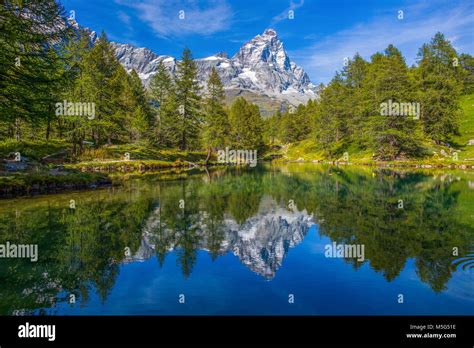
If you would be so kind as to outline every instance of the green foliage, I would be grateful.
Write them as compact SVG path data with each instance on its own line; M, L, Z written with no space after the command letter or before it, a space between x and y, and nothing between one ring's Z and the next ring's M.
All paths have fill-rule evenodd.
M208 78L206 92L199 86L197 66L189 49L184 49L174 77L168 72L163 62L159 63L147 92L135 70L127 72L117 60L114 49L104 33L92 44L87 33L70 26L61 6L54 0L40 1L3 1L0 6L0 139L66 141L74 156L81 159L85 152L92 153L85 144L92 143L97 154L108 147L124 144L186 150L207 150L209 159L213 151L228 145L240 149L263 149L265 145L295 144L311 140L311 151L329 158L340 158L344 152L373 153L372 159L391 160L421 157L426 154L426 145L430 141L439 146L459 138L460 113L459 97L473 91L474 61L470 54L458 54L443 34L437 33L431 41L420 48L418 65L408 68L399 50L390 44L383 53L375 53L368 63L357 53L320 93L319 98L263 120L258 107L241 97L235 99L229 110L224 106L226 97L218 72L213 68ZM421 109L420 120L404 116L381 116L381 104L389 101L396 103L420 103ZM63 103L86 103L95 105L95 117L58 112L58 106Z
M474 161L474 145L468 145L470 140L474 140L474 93L461 97L460 102L461 108L464 116L462 118L459 126L460 134L453 137L454 144L457 148L461 150L459 157L460 160Z
M51 117L53 111L52 104L57 98L62 87L61 84L64 73L62 66L61 58L58 54L58 47L70 36L71 32L64 24L63 9L59 4L52 0L43 1L2 1L0 5L0 121L0 136L7 137L14 137L19 141L23 136L36 137L39 127L50 123ZM28 134L23 134L25 123L33 126L28 129ZM46 25L49 30L45 30Z
M213 66L207 84L207 95L204 101L204 105L203 109L204 113L204 121L202 131L202 138L204 146L209 149L216 149L223 148L227 142L227 138L229 131L229 125L226 111L224 108L224 100L225 96L222 83L216 69Z
M377 54L373 56L365 78L363 82L362 95L364 106L363 112L367 119L366 128L370 138L369 144L375 151L376 157L385 160L391 160L402 157L419 155L421 151L421 136L418 117L413 111L407 115L389 115L381 113L382 103L400 103L413 103L412 84L409 77L407 67L400 51L390 44L383 55Z
M311 118L304 105L300 105L296 110L293 107L281 117L280 124L280 134L281 140L285 143L294 142L302 140L306 138L311 132Z
M262 148L263 144L262 129L263 125L258 106L247 102L244 98L240 97L235 100L230 109L229 116L229 121L231 129L230 134L230 144L236 149L241 149L258 150Z
M462 260L472 249L472 190L466 189L470 176L460 173L429 175L423 173L362 168L291 165L245 171L230 168L193 176L186 180L155 181L154 178L133 180L114 190L114 194L101 190L17 201L13 207L11 202L0 202L0 240L14 243L37 244L42 256L35 262L18 259L7 259L0 263L1 298L0 311L1 315L11 315L13 310L20 308L29 313L41 308L48 312L67 307L69 298L63 294L76 294L78 304L87 305L92 294L97 292L103 301L107 299L116 283L120 264L127 261L123 251L127 245L134 256L142 243L144 228L150 245L154 246L158 261L157 268L169 261L165 257L171 249L176 253L178 266L184 277L190 277L196 264L198 250L209 250L213 259L218 258L235 239L232 233L225 235L226 221L232 218L237 223L259 218L258 211L286 207L289 200L295 200L299 212L305 211L318 221L320 234L339 244L346 243L365 245L365 264L388 281L396 281L407 262L413 261L415 275L435 292L442 292L457 273L453 261ZM362 264L349 258L343 260L356 269ZM68 209L71 196L76 202L76 210ZM459 247L459 257L452 257L452 247ZM398 199L403 199L404 209L398 208ZM40 293L22 291L25 289L40 289ZM61 287L50 286L53 278ZM181 199L185 201L184 207L178 206Z
M271 145L269 146L273 146L276 142L276 140L279 136L280 132L280 127L282 120L281 121L282 115L279 109L275 114L263 120L263 127L264 131L263 135L265 143Z
M61 151L68 148L68 144L64 141L60 140L32 140L34 141L28 140L17 141L13 139L7 139L7 140L0 142L0 158L5 158L9 155L16 152L20 153L22 157L27 157L28 159L38 161L44 157Z
M340 75L337 75L322 92L319 107L315 122L315 133L316 139L321 149L325 151L326 155L332 156L340 153L344 148L346 143L349 139L349 112L353 110L350 104L353 100L350 96L350 87L345 84Z
M453 63L459 59L455 50L449 41L445 39L443 34L437 33L433 38L430 43L422 46L419 52L418 56L420 60L419 65L416 71L416 76L418 83L418 96L422 105L422 115L421 117L425 134L438 143L442 141L446 142L450 140L452 135L458 134L459 118L459 97L462 91L463 85L463 73L462 66Z
M140 79L135 70L132 70L131 74L128 76L129 82L126 86L130 86L130 95L127 100L130 104L130 111L129 126L128 128L131 142L135 142L147 136L152 124L152 113L150 108L148 105L144 88Z
M474 93L474 57L471 55L463 53L464 54L461 54L459 58L460 58L459 64L461 65L464 70L463 72L464 84L463 94L470 94Z
M192 57L190 50L186 48L183 52L182 58L177 65L177 77L175 82L176 86L176 101L178 106L177 129L179 133L179 146L181 150L185 150L189 148L196 148L201 117L200 92L200 88L197 76L197 67Z
M159 145L168 147L177 145L177 131L175 128L176 111L178 108L176 97L174 82L165 67L162 61L157 65L157 69L150 82L149 93L153 106L154 104L155 119L152 128L150 137L153 142Z

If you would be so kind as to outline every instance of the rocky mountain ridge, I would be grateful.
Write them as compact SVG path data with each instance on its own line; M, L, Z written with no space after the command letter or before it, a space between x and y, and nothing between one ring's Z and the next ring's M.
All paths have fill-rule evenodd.
M268 28L262 35L258 35L243 45L233 57L229 58L226 53L221 52L206 58L195 59L198 69L198 79L204 88L212 67L216 68L220 76L226 91L233 96L245 91L264 96L294 105L306 102L317 97L317 89L303 69L291 61L285 50L282 42L278 37L276 31ZM147 48L138 48L128 44L114 43L118 60L129 72L134 68L146 86L154 74L160 61L164 63L170 74L175 74L176 70L177 59L167 55L159 55Z

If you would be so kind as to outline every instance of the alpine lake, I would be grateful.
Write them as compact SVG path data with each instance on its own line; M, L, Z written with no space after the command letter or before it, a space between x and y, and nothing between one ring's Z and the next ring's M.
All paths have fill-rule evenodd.
M0 257L0 315L474 315L474 171L450 170L414 170L290 163L275 165L266 164L255 167L232 167L146 174L129 177L122 185L108 188L0 201L0 244L37 245L37 259Z

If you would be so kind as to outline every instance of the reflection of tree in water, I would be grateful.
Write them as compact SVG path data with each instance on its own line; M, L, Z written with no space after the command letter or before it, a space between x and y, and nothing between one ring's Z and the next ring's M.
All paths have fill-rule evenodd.
M120 263L125 261L124 248L129 247L133 254L139 249L144 228L149 232L160 267L165 261L165 257L171 248L176 250L179 265L185 278L191 274L196 261L198 248L206 247L214 261L222 250L226 232L226 221L231 219L241 225L252 217L257 216L263 195L272 197L280 206L286 206L293 199L299 211L306 209L309 214L313 213L320 225L320 232L339 244L365 244L365 259L373 269L380 272L390 281L398 276L409 258L414 258L418 276L436 291L443 291L455 268L452 264L452 247L458 247L460 257L467 252L467 246L472 245L472 224L459 218L456 208L460 191L451 183L420 174L378 171L375 176L363 171L337 168L312 170L296 167L288 172L253 170L243 173L231 170L226 174L204 176L204 180L198 176L179 181L153 182L142 180L136 188L126 186L111 193L106 191L77 194L76 210L69 210L69 197L25 201L24 205L0 210L0 242L39 244L40 259L36 264L25 260L0 260L1 299L0 314L11 314L13 309L51 308L51 298L69 299L64 294L75 294L79 302L86 303L93 290L105 301L117 278ZM145 228L144 223L155 216L152 224ZM361 263L350 260L354 267L360 267ZM403 209L398 208L399 199L403 201ZM180 199L184 199L184 208L180 208Z
M108 195L105 191L78 196L75 210L69 209L69 197L63 196L56 202L54 197L41 199L39 203L32 203L19 210L19 214L8 210L0 212L0 243L8 242L20 244L38 244L39 260L35 263L21 259L6 259L0 261L0 281L2 285L0 307L0 314L12 314L13 310L21 309L27 312L42 307L47 308L53 306L58 293L67 294L61 298L67 302L71 293L77 297L77 302L87 302L91 290L95 290L104 302L115 282L119 269L118 265L125 258L124 249L126 245L132 250L137 250L141 240L141 223L146 217L151 206L150 199L132 200L125 189L115 195Z
M224 208L226 204L226 196L222 194L221 187L218 185L209 185L200 187L201 195L201 200L203 215L203 228L205 231L205 235L207 239L206 243L210 253L212 260L216 259L218 255L225 236L224 226L225 228L224 219Z
M178 184L170 184L165 187L160 186L159 199L158 218L148 232L152 235L151 241L154 246L161 267L169 249L176 249L184 277L188 277L191 273L196 260L197 247L204 242L214 261L218 255L225 236L224 229L224 220L226 211L238 222L244 222L258 211L258 207L261 195L261 191L258 179L261 176L249 175L234 175L224 176L220 175L208 180L192 180L182 181ZM184 208L179 207L180 200L184 201Z
M340 244L364 244L366 259L374 270L382 272L388 281L392 280L400 274L408 258L415 258L418 276L436 291L442 291L451 276L452 247L458 246L461 255L472 236L472 227L461 224L454 213L459 193L449 182L439 182L429 176L413 173L399 173L391 171L379 171L374 178L352 170L335 169L319 173L316 179L295 194L293 189L287 191L287 181L295 180L295 175L275 177L270 186L278 191L277 196L285 200L297 196L299 208L302 200L305 207L314 213L320 225L320 232ZM362 264L353 259L348 259L356 268ZM307 174L301 173L298 180L306 180ZM403 209L398 208L399 199L403 201Z

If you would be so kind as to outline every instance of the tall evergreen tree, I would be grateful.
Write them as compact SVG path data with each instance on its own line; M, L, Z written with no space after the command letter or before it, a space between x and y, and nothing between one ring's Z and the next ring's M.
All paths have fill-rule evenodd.
M362 93L367 121L367 129L368 141L375 151L377 158L385 160L391 160L413 154L419 154L421 150L421 137L418 116L413 113L417 110L411 110L413 114L407 115L402 114L400 108L398 115L383 114L382 109L383 103L401 105L401 103L413 103L413 91L406 64L401 52L392 45L389 45L383 54L379 53L372 56L372 61L366 76Z
M180 135L179 145L181 150L186 150L192 147L196 147L200 125L201 112L200 107L200 88L197 76L197 67L188 48L183 49L182 59L177 63L176 94L178 106L177 115L177 125Z
M310 134L311 130L311 120L308 116L304 105L300 104L296 109L292 108L282 116L280 124L281 129L280 133L282 141L286 143L300 141L306 138Z
M280 126L282 118L282 114L280 110L277 111L277 112L263 121L264 133L264 140L271 146L275 145L276 141L280 134L280 130L281 126Z
M143 85L138 75L135 70L132 70L127 80L130 93L130 105L131 107L128 115L130 128L129 129L129 136L131 141L142 139L146 136L150 136L149 131L152 125L152 119L151 110L148 104Z
M229 126L226 112L224 108L224 100L225 96L222 83L215 67L212 67L207 83L207 95L204 101L204 122L202 132L202 140L207 152L206 164L207 164L213 151L216 149L224 147L227 141Z
M469 94L474 93L474 58L472 55L464 53L460 55L460 59L459 63L462 67L464 70L463 74L464 84L463 94Z
M171 77L162 61L160 61L156 68L156 72L153 76L150 82L150 96L152 100L152 103L155 107L155 118L153 126L153 133L152 137L155 142L160 145L170 145L170 139L174 137L169 132L174 128L172 127L175 122L176 114L176 105L171 107L173 111L171 114L164 111L171 108L169 104L175 99L175 87Z
M348 128L348 114L350 107L348 98L349 94L349 87L345 85L342 76L337 73L335 77L322 92L319 106L320 110L315 123L315 133L318 144L327 155L332 156L339 154L343 150L345 142L349 140L347 137L349 133Z
M422 46L419 51L419 66L417 70L418 90L419 90L418 97L422 104L422 114L423 130L427 135L438 143L450 140L451 136L458 133L460 109L458 103L460 95L462 91L462 69L461 64L455 64L459 57L449 41L445 39L444 34L438 33L433 37L430 43Z
M51 104L57 99L63 75L59 70L62 64L55 48L69 38L71 32L65 24L64 10L55 0L46 0L44 1L1 1L0 6L0 121L8 126L7 135L14 136L20 141L21 135L21 125L27 122L33 124L38 128L45 123L49 123L52 110ZM37 129L33 134L38 134Z
M106 143L111 144L113 138L124 132L123 113L119 99L123 89L123 68L120 64L115 56L115 51L103 32L87 57L85 64L85 76L88 96L96 103L96 117L91 122L92 131L94 140L97 147Z
M87 99L92 101L91 97L88 93L89 89L87 88L88 82L85 65L87 64L89 55L92 48L87 33L79 31L73 39L69 41L65 49L64 55L67 63L66 69L67 73L67 78L61 98L58 102L66 101L67 102L73 102L82 101ZM57 136L60 138L66 137L73 146L73 153L78 154L82 152L83 146L83 142L88 134L91 130L91 126L87 118L81 117L69 116L63 109L63 113L58 115L57 124Z
M259 150L263 145L262 129L263 124L258 106L248 102L242 97L238 97L233 103L230 109L229 115L230 133L230 142L234 148L239 149Z

